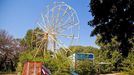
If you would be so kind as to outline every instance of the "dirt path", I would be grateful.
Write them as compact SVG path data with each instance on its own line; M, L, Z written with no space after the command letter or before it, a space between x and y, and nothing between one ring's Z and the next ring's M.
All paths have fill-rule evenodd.
M16 74L0 74L1 75L18 75Z
M112 74L99 74L102 75L128 75L128 74L116 73Z
M0 75L19 75L21 74L13 73L0 73Z

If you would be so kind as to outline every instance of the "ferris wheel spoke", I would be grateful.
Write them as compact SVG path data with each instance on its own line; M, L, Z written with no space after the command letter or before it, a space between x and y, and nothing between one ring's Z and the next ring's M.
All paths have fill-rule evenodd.
M38 43L39 45L41 41L38 41L37 38L36 38L31 40L33 41L31 42L36 42L35 46L37 47L35 48L39 48L37 46ZM35 32L34 31L35 37L39 37L38 35L43 35L45 33L36 31ZM33 38L33 35L32 36L32 37Z
M71 52L73 52L68 48L66 47L68 46L66 46L59 41L61 40L56 40L59 42L59 46L61 46L61 48L65 50L66 53L67 51L67 50Z
M41 43L41 41L37 41L36 44L37 45Z
M59 36L66 37L70 37L70 38L75 36L71 35L59 34Z
M59 22L62 21L62 20L65 16L66 15L69 8L66 7L66 8L61 18L58 16L56 23L58 22L59 20ZM61 7L60 6L59 10L62 11ZM60 12L57 13L60 14ZM56 25L57 25L58 24L56 24Z
M59 18L59 17L61 9L61 6L59 6L57 15L56 16L55 24L53 25L57 25L58 21L62 20Z
M43 32L35 31L35 33L34 31L35 35L43 35L45 33Z
M45 19L46 17L46 24L47 22L46 26L49 27L50 25L50 8L49 7L51 6L47 6L47 9L48 11L44 17Z
M55 23L57 23L58 22L60 13L61 8L62 7L58 8L58 13L57 13L55 21L54 25L57 25Z
M49 36L52 40L56 42L58 45L62 47L62 49L63 49L67 52L66 48L65 50L66 47L65 46L60 43L62 42L60 42L52 37L53 36Z
M65 23L61 22L64 23L59 26L56 27L58 28L62 26L68 25L68 23L72 23L74 21L68 22L71 18L73 15L72 13L71 16L69 18L68 17L66 21L63 22Z
M48 15L45 15L44 18L46 18L48 28L50 25L50 20Z
M38 48L42 50L45 50L44 46L45 47L44 45L46 44L46 41L43 41L46 39L43 39L40 44Z
M48 25L43 15L41 15L44 26L45 30L46 29L48 28L47 24Z
M65 27L65 28L66 29L69 27L72 27L76 25L72 23L74 22L72 21L68 23L56 28L56 30L60 30L59 31L63 29L64 29L63 27ZM66 28L65 26L66 26L67 26Z
M65 11L64 11L63 15L67 14L67 11L70 9L66 7Z
M61 8L61 5L57 5L57 3L54 3L54 8L51 9L52 13L52 16L51 21L53 22L51 22L53 26L54 28L55 26L55 24L56 20L58 20L58 18L56 17L59 17ZM57 14L58 15L54 16L54 13L57 13L53 11L57 9L56 8L59 8L56 10L58 10ZM57 19L56 19L56 18L57 18Z
M54 50L53 47L53 41L50 39L49 38L48 49L49 47L51 51Z
M68 23L61 26L57 28L56 29L56 30L61 29L66 26L73 25L71 26L75 25L72 23L72 21Z
M66 31L66 30L70 30L69 29L74 27L75 26L71 25L66 28L60 28L59 31L60 29L60 33L62 33Z
M40 50L41 45L43 42L42 43L43 39L42 41L37 41L36 45L38 49L39 48Z
M55 24L56 25L57 25L61 22L62 22L63 19L67 13L68 9L67 7L66 9L61 17L59 17L58 15L57 20ZM61 7L60 10L61 11L62 11ZM57 13L60 14L60 13L61 12Z
M54 24L54 17L55 19L54 12L54 8L50 11L52 12L51 16L52 14L51 19L51 24L50 25L54 26L53 22Z
M71 15L65 20L67 21L64 21L63 25L67 23L67 22L73 18L74 13L70 14L72 15L68 14Z
M72 38L77 39L78 37L79 36L74 36L74 34L70 35L60 34L59 36L67 38Z
M50 5L47 6L47 9L48 10L45 16L45 18L47 16L47 20L50 17L49 15L50 14ZM48 21L48 20L47 21ZM49 23L49 22L48 22Z
M75 38L73 34L73 36L71 40L70 45L72 45L74 41Z
M38 26L42 29L44 30L42 31L46 31L47 29L45 26L43 27L44 26L39 23L37 23Z

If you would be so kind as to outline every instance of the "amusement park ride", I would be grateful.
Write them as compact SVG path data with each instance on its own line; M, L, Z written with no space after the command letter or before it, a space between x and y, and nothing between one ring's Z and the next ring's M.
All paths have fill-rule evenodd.
M36 52L34 56L35 58L36 56L40 49L41 51L42 49L43 55L44 57L48 50L51 50L54 54L59 53L59 51L58 49L62 48L62 50L66 51L64 52L72 51L66 46L70 46L76 44L79 38L79 20L77 14L77 12L70 6L63 2L56 2L52 3L50 5L46 6L45 10L41 16L41 17L37 23L38 27L43 31L41 32L35 32L36 36L40 36L40 35L43 37L39 38L40 40L37 39L32 41L37 41L36 46ZM42 63L32 62L29 62L25 63L23 70L23 75L42 75L39 73L43 73L42 70L41 70L37 72L36 70L42 69L44 68L41 68ZM31 71L24 71L26 70L30 70L30 63L31 64L32 64L31 66L34 66L32 73L29 72ZM44 75L48 75L50 74L45 74L45 70L44 72Z
M76 44L76 42L79 38L79 20L77 14L77 12L71 7L63 2L55 2L53 3L49 4L51 5L46 6L46 8L42 15L41 16L41 20L40 18L38 22L37 23L38 27L42 30L44 31L42 32L35 32L36 36L42 35L43 37L38 39L42 39L40 40L38 40L36 44L37 46L37 50L43 50L44 53L42 54L46 55L44 54L48 51L46 50L51 50L52 52L57 53L59 48L62 48L65 52L70 51L72 51L66 47L69 46Z

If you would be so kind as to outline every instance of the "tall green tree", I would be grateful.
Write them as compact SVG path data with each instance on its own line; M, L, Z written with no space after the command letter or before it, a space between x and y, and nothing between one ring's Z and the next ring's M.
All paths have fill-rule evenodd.
M115 51L115 50L119 51L119 47L120 43L117 41L115 40L118 38L115 37L111 39L111 42L107 43L105 43L99 40L103 38L101 36L97 36L96 40L96 44L100 47L101 50L109 50L109 53L111 51Z
M103 37L99 40L102 42L106 44L110 42L111 42L112 38L116 36L118 38L114 39L120 43L119 45L119 49L122 54L122 56L127 57L129 52L129 49L130 51L132 47L132 43L129 42L129 39L132 39L134 34L134 0L91 0L90 3L90 12L92 13L93 19L94 20L89 21L89 25L93 27L94 27L94 29L91 34L91 36L97 35Z
M31 50L35 48L36 46L37 41L41 39L39 38L43 36L39 35L36 34L43 31L41 29L37 27L38 28L33 29L29 29L26 34L25 36L21 41L21 43L22 45L27 47L27 49Z

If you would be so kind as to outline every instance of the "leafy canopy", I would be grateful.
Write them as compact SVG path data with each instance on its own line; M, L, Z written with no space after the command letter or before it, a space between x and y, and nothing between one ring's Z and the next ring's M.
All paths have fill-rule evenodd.
M92 13L93 19L94 20L89 21L89 25L93 27L94 27L94 29L91 34L91 36L98 35L102 37L100 40L101 42L108 43L112 41L110 40L114 37L117 37L116 41L118 41L120 43L119 48L120 51L124 57L127 57L128 55L129 50L132 48L132 43L129 42L129 39L132 39L134 34L134 0L91 0L90 5L90 12Z

